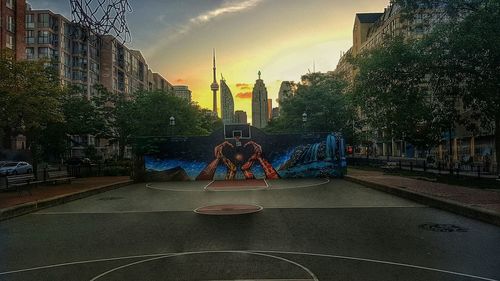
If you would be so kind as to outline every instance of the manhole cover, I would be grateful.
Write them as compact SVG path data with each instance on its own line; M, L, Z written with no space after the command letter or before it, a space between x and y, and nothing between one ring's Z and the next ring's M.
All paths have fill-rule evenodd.
M194 210L195 213L205 215L240 215L256 213L262 211L263 207L255 205L237 205L230 204L226 205L218 205L201 207Z
M469 230L468 229L458 226L450 224L423 224L418 227L420 228L428 231L439 232L466 232Z
M98 199L100 201L109 201L120 200L124 199L121 197L106 197Z

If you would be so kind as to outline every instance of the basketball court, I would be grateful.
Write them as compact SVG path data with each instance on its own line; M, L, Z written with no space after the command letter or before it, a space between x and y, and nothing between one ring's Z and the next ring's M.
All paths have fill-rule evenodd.
M500 275L498 242L500 238L499 228L411 202L341 180L314 179L240 182L202 182L137 184L0 223L0 280L241 280L293 280L499 280Z

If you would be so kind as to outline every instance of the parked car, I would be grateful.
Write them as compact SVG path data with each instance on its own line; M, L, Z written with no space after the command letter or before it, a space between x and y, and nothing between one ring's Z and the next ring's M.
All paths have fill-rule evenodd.
M33 171L33 166L26 162L5 162L0 168L0 175L12 175L23 174L32 173Z

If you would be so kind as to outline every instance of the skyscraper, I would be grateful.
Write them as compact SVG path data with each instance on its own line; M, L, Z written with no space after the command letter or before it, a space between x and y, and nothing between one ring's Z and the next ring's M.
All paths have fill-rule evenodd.
M193 101L192 100L192 91L188 89L190 88L188 86L180 85L176 86L173 86L174 94L174 95L178 97L186 100L189 102Z
M247 113L244 111L239 110L235 112L235 123L238 124L246 124L248 123L247 118Z
M222 76L222 79L220 83L221 97L221 116L224 124L230 124L234 123L234 101L233 96L230 89L226 83L225 79Z
M261 78L261 71L258 72L259 77L255 84L253 89L252 100L252 126L259 128L264 128L267 126L269 117L268 114L268 95L266 86Z
M211 86L211 89L213 93L213 113L216 117L218 115L217 106L217 93L219 89L219 85L217 84L216 71L216 61L215 48L213 51L213 82Z

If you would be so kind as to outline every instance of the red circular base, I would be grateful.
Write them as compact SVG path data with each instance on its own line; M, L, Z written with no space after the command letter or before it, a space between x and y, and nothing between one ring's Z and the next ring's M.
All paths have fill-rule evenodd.
M217 205L211 206L201 207L193 211L196 213L204 215L240 215L256 213L262 211L263 207L255 205L239 205L228 204L226 205Z

